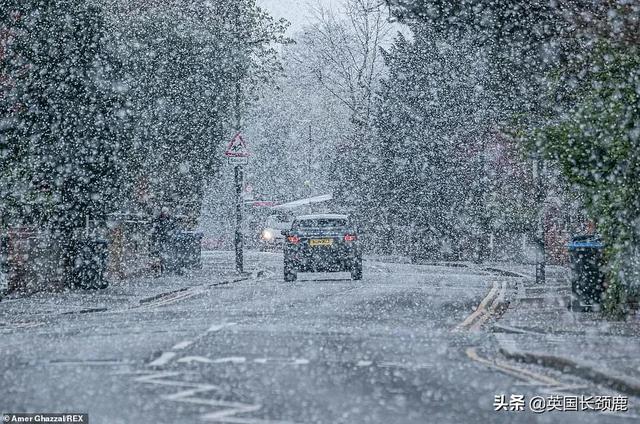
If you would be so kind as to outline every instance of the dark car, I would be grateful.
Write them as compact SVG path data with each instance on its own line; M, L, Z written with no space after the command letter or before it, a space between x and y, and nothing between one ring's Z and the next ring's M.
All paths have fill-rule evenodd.
M286 238L284 246L284 281L295 281L299 272L351 272L351 279L358 280L362 279L362 258L357 231L355 227L347 215L335 214L317 214L296 217L292 224L291 230L283 230L282 233Z

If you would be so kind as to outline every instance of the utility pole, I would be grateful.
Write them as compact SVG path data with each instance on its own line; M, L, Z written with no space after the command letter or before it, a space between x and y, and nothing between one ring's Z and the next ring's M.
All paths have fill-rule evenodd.
M544 284L546 279L546 253L545 238L544 205L545 201L544 172L544 167L542 159L538 157L534 161L533 176L535 187L535 194L536 202L539 207L535 240L536 246L536 267L535 276L537 284Z

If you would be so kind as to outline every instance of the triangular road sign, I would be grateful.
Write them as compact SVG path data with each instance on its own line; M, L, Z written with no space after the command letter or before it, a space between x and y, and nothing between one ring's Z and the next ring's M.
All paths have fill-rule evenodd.
M228 145L226 150L224 154L226 157L230 157L245 158L249 156L249 154L246 143L243 138L240 132L238 132L231 141Z

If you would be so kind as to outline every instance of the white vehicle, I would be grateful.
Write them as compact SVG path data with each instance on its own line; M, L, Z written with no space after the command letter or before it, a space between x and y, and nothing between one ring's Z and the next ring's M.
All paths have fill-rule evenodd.
M261 231L259 236L261 244L261 248L265 249L269 247L281 247L285 239L281 232L284 230L288 230L291 228L293 217L288 214L279 213L268 216L265 220L264 227Z
M285 239L281 232L284 230L290 230L296 214L309 213L313 211L315 205L331 201L334 197L330 194L297 200L269 207L272 213L265 218L259 229L259 242L261 250L268 250L282 247Z

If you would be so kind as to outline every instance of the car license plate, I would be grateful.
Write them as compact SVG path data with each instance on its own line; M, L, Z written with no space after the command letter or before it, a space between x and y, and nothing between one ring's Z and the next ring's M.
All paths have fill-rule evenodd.
M332 245L333 241L332 239L313 239L311 240L310 241L310 246L314 247L319 246L328 246Z

